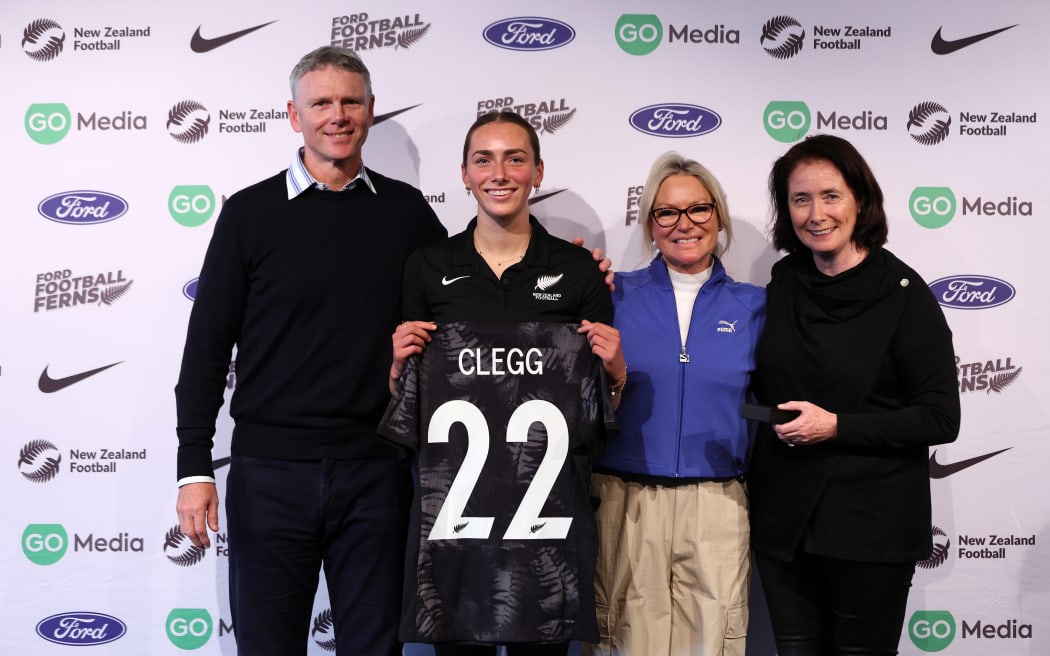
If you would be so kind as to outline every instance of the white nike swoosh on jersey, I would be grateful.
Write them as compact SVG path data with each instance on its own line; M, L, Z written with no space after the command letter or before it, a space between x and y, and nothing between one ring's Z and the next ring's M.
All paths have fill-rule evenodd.
M462 276L450 279L447 276L443 277L441 281L443 286L449 285L459 280L470 277L469 275L464 275L466 276Z

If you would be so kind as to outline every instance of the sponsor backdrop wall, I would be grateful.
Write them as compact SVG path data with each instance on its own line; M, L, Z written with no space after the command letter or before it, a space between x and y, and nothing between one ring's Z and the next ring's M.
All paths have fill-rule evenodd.
M227 545L221 530L208 551L195 550L176 528L174 384L201 259L224 197L285 167L302 138L289 128L287 72L302 53L326 43L358 49L373 72L377 119L364 152L367 165L420 187L451 232L460 231L474 212L458 174L463 133L479 112L508 107L527 116L540 133L547 169L533 212L555 233L604 247L620 269L641 266L637 200L652 159L673 148L706 163L727 189L737 238L725 259L732 276L763 285L777 256L768 246L766 179L771 162L806 132L832 133L852 140L871 163L886 192L891 249L921 272L939 299L955 334L964 423L957 443L931 449L935 556L917 569L900 649L903 654L1050 654L1047 481L1050 367L1046 338L1050 300L1045 274L1050 199L1044 166L1050 147L1045 37L1050 28L1050 6L1027 1L973 2L535 2L518 6L396 0L311 3L308 12L284 2L5 2L0 10L0 62L5 92L0 121L5 164L0 287L0 390L5 518L0 536L0 645L11 654L62 654L73 645L97 645L92 654L235 653L226 591ZM332 630L325 593L319 592L310 634L310 654L331 653ZM773 654L761 597L754 606L750 654ZM214 454L222 489L231 425L224 417Z

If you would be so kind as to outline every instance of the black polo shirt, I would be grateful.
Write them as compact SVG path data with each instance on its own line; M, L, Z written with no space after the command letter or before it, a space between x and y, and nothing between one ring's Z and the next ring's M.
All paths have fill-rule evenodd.
M472 237L477 224L476 216L463 232L449 238L423 246L413 253L406 265L402 298L402 317L406 320L427 320L441 324L457 321L489 323L546 322L578 322L584 319L612 324L613 308L610 293L598 268L589 251L551 235L530 215L532 234L527 250L522 260L505 270L498 279L475 249Z

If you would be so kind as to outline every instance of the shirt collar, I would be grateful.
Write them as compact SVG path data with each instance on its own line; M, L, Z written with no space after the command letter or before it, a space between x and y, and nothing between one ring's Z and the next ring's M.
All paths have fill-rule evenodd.
M286 184L288 199L292 200L308 189L312 187L324 190L331 190L327 185L318 181L308 172L303 161L304 148L300 147L297 151L286 173ZM373 194L377 194L376 190L362 162L358 175L337 191L343 191L353 188L360 179Z

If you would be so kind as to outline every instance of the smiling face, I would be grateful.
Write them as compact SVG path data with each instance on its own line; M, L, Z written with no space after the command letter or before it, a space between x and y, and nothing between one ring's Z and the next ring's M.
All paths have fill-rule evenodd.
M538 162L527 132L521 126L505 121L497 121L482 125L473 131L467 149L466 163L462 167L462 180L477 200L479 220L487 218L503 225L522 220L527 221L529 212L528 198L534 187L541 183L543 175L543 161Z
M792 223L796 236L812 253L819 269L830 275L840 272L857 264L866 254L851 240L856 227L859 208L854 195L837 167L828 160L807 160L799 163L789 176L787 186L787 198Z
M366 83L362 75L327 65L305 74L298 82L294 99L288 102L289 117L294 130L303 134L305 147L304 162L308 171L321 182L341 185L357 174L361 164L361 150L373 120L374 98L368 94Z
M714 207L711 218L699 225L683 213L672 227L661 227L650 217L652 234L656 246L668 267L681 273L693 274L702 272L712 265L712 256L717 246L720 223L719 208ZM653 210L657 211L663 208L674 208L683 210L698 204L713 204L713 197L697 177L686 174L673 174L661 182L653 202Z

